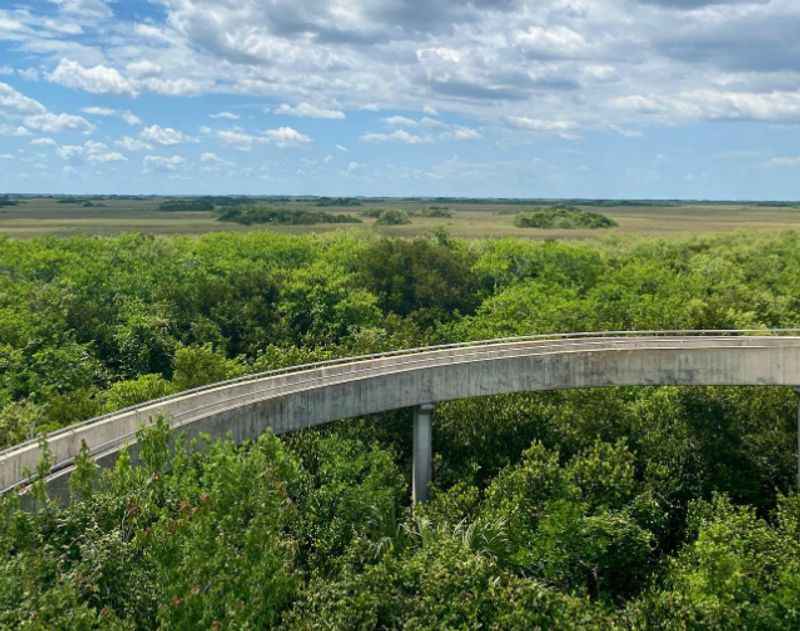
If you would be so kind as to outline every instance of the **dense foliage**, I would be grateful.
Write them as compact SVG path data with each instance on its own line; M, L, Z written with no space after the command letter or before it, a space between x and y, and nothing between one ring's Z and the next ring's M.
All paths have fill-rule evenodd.
M158 209L162 211L177 211L194 212L213 211L215 207L213 201L206 199L180 199L178 200L170 200L160 203Z
M333 214L326 212L303 209L299 210L289 209L277 209L254 206L232 208L223 212L219 217L219 221L235 222L246 225L261 224L294 225L335 224L356 223L361 223L360 218L347 214Z
M521 213L514 218L514 225L523 228L558 229L573 229L586 228L593 229L614 227L618 224L612 219L602 214L578 208L566 206L568 207L555 207Z
M319 198L315 203L316 206L321 207L350 207L361 206L362 202L356 198L345 197L343 198Z
M226 441L170 454L163 426L143 434L143 464L134 468L126 457L102 476L86 459L73 479L74 502L66 509L40 502L38 513L23 514L6 498L0 518L0 628L331 628L796 629L800 623L800 499L794 492L796 395L789 389L667 387L520 394L447 403L437 406L434 437L436 487L431 502L413 510L408 504L411 439L408 413L404 411L237 447ZM580 243L452 240L444 233L414 241L348 235L295 237L256 232L195 237L145 237L0 240L0 444L5 445L109 410L243 373L336 356L450 341L567 330L791 327L800 324L800 235L736 236L670 241Z
M420 209L414 212L414 215L427 218L453 218L453 213L449 208L441 206L429 206L429 207Z
M378 216L376 223L379 225L403 225L412 223L409 213L407 211L400 209L390 209L383 209Z

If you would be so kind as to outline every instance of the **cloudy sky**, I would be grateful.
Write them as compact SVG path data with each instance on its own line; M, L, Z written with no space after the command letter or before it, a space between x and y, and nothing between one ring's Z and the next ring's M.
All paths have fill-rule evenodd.
M0 7L0 192L194 193L420 195L575 197L665 197L742 199L800 199L800 2L793 0L247 0L1 0Z

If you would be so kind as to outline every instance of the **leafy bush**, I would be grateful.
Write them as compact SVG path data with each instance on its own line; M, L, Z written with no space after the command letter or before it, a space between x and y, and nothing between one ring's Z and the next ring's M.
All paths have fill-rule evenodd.
M162 211L179 212L194 212L213 211L215 207L212 201L204 199L182 199L180 200L171 200L160 203L158 208Z
M411 219L406 211L398 209L384 209L377 218L376 224L381 225L402 225L411 223Z
M451 218L453 215L452 211L446 207L436 206L430 206L427 208L418 210L413 213L416 216L431 218Z
M219 216L219 221L240 223L246 225L261 224L294 225L334 224L361 223L360 219L352 215L344 214L332 214L324 212L309 210L288 210L257 207L243 207L228 210Z
M526 212L517 215L514 220L514 225L521 228L560 229L575 229L586 228L593 229L614 227L618 225L613 219L598 213L572 207L554 207L546 209Z

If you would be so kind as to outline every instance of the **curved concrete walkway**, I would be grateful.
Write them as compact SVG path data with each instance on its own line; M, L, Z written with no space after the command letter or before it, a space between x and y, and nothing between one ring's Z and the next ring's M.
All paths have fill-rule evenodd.
M48 435L47 440L55 463L48 484L55 494L63 496L75 457L84 441L99 465L110 466L123 446L135 449L136 431L162 415L174 429L190 436L206 433L216 438L230 434L238 442L254 438L270 428L278 435L336 420L423 405L414 434L420 456L415 465L415 498L424 499L429 470L431 404L456 399L515 392L591 387L641 385L800 385L800 337L784 331L753 335L740 331L699 331L695 332L634 332L577 334L508 339L416 349L295 367L203 387L92 419ZM34 440L0 451L0 491L5 492L24 484L40 459L39 442Z

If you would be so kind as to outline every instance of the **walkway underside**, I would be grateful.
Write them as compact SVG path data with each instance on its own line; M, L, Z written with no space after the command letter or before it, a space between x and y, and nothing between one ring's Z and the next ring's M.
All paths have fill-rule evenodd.
M192 436L205 433L217 438L230 434L237 441L255 438L269 428L279 435L336 420L456 399L516 392L592 387L642 385L800 385L800 337L793 335L745 335L740 332L712 333L694 332L682 335L652 333L620 334L585 334L496 341L422 349L331 362L253 376L193 390L100 417L48 435L48 443L55 463L49 486L61 496L73 462L84 441L100 465L110 465L124 446L135 450L135 432L162 415L174 429ZM34 471L39 460L38 441L30 441L0 452L0 490L12 490L26 481L26 471Z

